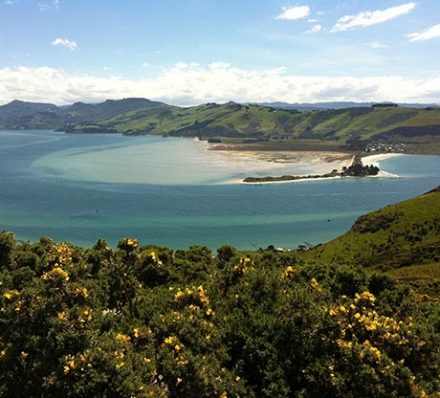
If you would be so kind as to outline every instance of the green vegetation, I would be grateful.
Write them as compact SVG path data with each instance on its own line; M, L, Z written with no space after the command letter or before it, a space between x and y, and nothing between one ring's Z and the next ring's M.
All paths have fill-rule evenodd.
M340 147L363 149L367 143L376 139L389 142L407 142L416 143L422 137L429 136L432 141L440 140L440 108L431 110L411 108L383 107L375 108L353 108L349 109L301 112L269 108L258 106L229 103L224 105L210 104L187 108L170 107L166 105L152 109L135 111L127 113L105 121L101 121L97 126L114 129L125 134L152 134L184 136L198 136L204 138L232 137L253 140L290 140L305 139L337 141ZM73 131L81 131L81 125L74 127Z
M378 174L380 170L377 166L371 165L363 165L360 156L355 156L352 164L348 168L344 167L340 173L336 168L329 173L318 175L295 176L289 175L277 176L251 177L247 177L243 179L243 183L257 183L268 182L291 181L307 179L329 178L340 177L358 177L373 176Z
M337 264L354 264L384 271L390 271L390 274L404 281L411 281L414 286L419 286L423 291L434 292L440 296L440 193L440 188L423 195L360 217L350 231L334 240L316 247L302 254L305 261L314 263Z
M440 390L440 265L440 192L439 188L421 196L360 217L349 232L331 242L306 251L278 252L270 248L253 252L240 252L230 246L221 247L215 256L206 247L194 246L185 251L153 246L141 246L135 238L122 239L115 250L101 239L90 250L42 238L38 243L18 242L12 233L0 232L0 396L29 397L285 397L434 397Z
M104 102L95 104L89 104L78 102L69 106L58 107L52 104L34 103L19 101L13 101L7 105L0 106L0 129L64 129L70 125L80 123L85 125L107 119L130 111L162 105L161 103L155 102L140 98L128 98L120 100L108 100Z
M123 239L115 251L100 239L93 248L85 249L43 238L35 244L18 242L11 233L2 232L0 239L0 396L11 397L373 397L428 397L440 391L440 315L438 303L394 282L390 277L380 274L368 275L362 267L335 265L304 265L295 252L278 253L268 249L253 253L241 253L229 246L220 247L215 257L207 248L195 246L185 251L141 245L134 239Z
M221 105L212 103L191 107L179 107L141 99L126 99L118 101L109 101L99 104L91 104L77 103L71 106L59 107L48 104L34 104L15 101L0 108L0 129L24 129L49 128L58 129L73 133L117 132L129 135L154 134L168 136L192 136L223 141L233 139L249 144L261 142L281 142L285 148L295 149L295 145L304 146L304 142L313 142L315 147L327 142L332 148L362 150L369 143L406 144L407 151L414 152L440 153L440 108L417 108L390 106L360 107L340 109L316 110L300 112L294 109L278 109L256 105L243 105L231 102Z

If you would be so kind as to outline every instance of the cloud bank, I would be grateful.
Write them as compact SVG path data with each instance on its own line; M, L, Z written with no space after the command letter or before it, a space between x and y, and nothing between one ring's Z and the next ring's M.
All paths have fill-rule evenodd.
M84 74L68 73L62 70L48 67L8 67L0 69L0 103L6 103L14 99L39 102L49 102L57 104L68 104L78 101L96 102L111 98L136 97L144 97L179 105L191 105L209 102L225 102L231 100L239 102L256 102L277 101L292 102L341 101L382 101L387 100L399 102L438 102L440 90L440 75L430 78L407 78L400 76L365 77L361 78L347 76L337 77L315 76L301 76L287 74L284 68L279 68L260 71L240 69L226 63L215 63L205 66L197 64L179 63L171 67L162 69L156 76L142 79L129 79L118 77L100 77Z
M346 15L340 18L331 30L333 32L344 31L358 27L365 27L386 22L399 16L407 14L416 7L416 3L412 2L401 5L380 10L362 12L356 15Z

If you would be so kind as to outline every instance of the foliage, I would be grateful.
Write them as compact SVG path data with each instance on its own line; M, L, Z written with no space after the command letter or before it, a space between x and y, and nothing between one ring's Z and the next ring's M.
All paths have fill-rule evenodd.
M131 238L121 240L114 250L101 239L89 250L44 238L35 244L16 242L12 234L3 231L0 236L0 396L21 397L309 397L424 397L440 391L438 376L440 369L440 307L428 297L421 300L408 288L399 286L389 277L379 274L369 276L362 268L336 265L303 265L295 253L280 253L269 250L243 254L229 246L221 247L215 257L206 247L194 246L185 251L143 245Z
M349 232L331 241L303 253L304 260L308 262L331 263L343 264L348 263L357 264L367 267L372 267L385 271L390 271L397 268L428 264L438 268L440 261L440 191L437 189L415 198L379 210L360 217L355 223Z

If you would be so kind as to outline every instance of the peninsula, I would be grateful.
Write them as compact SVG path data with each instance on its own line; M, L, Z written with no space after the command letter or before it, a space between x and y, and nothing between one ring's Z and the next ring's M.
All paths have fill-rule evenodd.
M341 177L356 177L375 176L379 174L380 168L374 165L364 165L361 156L358 154L353 157L352 164L348 167L343 167L341 171L334 169L330 172L325 174L319 175L294 176L290 175L276 176L252 177L247 177L242 181L245 183L255 183L278 182L294 181L298 180L313 179L319 179Z

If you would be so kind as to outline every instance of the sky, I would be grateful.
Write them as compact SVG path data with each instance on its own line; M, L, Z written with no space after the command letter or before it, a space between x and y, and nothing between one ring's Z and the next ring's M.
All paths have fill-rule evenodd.
M81 101L89 102L130 97L143 97L178 105L192 105L207 102L265 102L382 101L440 103L440 0L304 0L124 0L0 0L0 105L15 99L37 102L48 102L60 105Z

